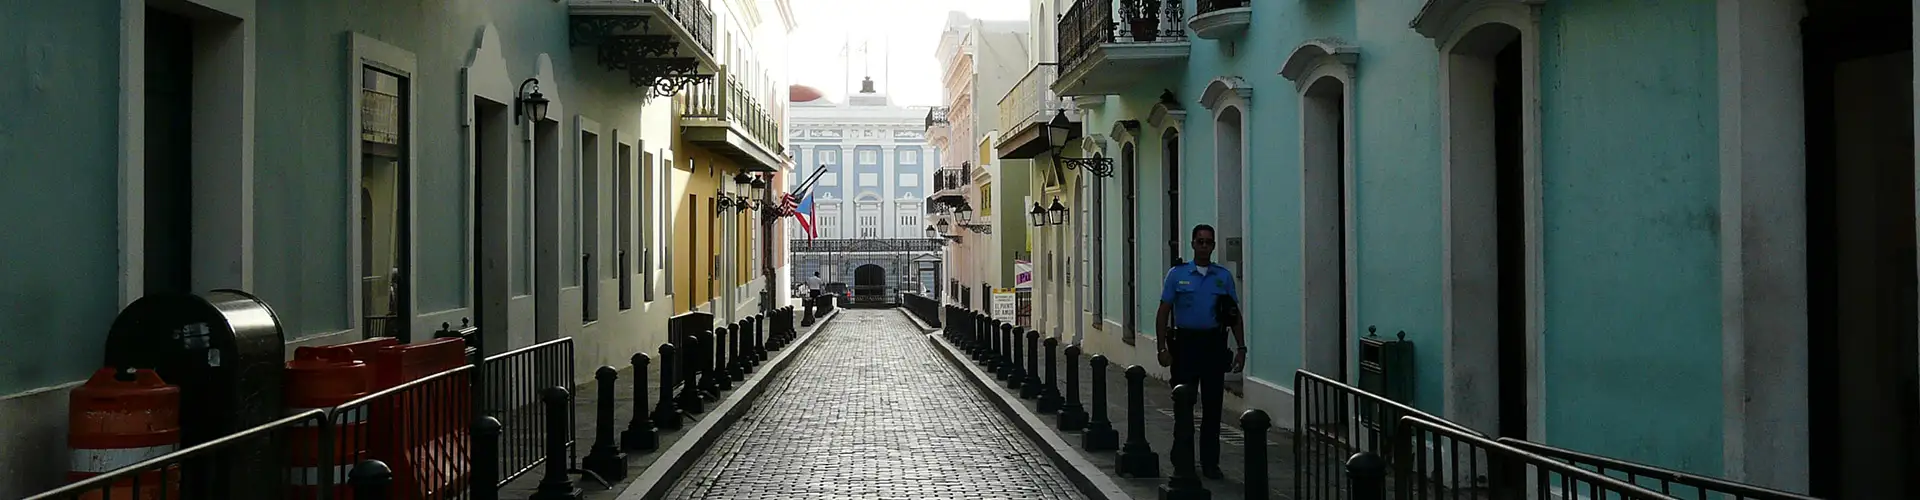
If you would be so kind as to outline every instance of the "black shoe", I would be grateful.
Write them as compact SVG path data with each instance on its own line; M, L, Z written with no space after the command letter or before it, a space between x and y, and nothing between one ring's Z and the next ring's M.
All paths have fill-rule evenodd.
M1203 477L1210 479L1222 479L1224 475L1221 469L1216 465L1211 466L1203 466L1201 473Z

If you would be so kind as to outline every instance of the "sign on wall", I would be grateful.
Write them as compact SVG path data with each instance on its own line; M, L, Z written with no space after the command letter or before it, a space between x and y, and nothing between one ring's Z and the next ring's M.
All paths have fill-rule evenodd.
M992 295L992 301L991 306L992 316L996 318L1012 318L1017 316L1017 308L1016 293L1010 289L995 289Z

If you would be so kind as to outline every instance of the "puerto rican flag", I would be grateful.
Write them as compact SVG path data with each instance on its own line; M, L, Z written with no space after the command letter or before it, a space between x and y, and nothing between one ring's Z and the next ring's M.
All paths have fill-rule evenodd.
M827 171L829 166L823 164L804 182L791 192L781 194L781 209L785 214L792 215L807 232L810 241L816 238L816 232L814 224L813 198L810 191L815 182Z

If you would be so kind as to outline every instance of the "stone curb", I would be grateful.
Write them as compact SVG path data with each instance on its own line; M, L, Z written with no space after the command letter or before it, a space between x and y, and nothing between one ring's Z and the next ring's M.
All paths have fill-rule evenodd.
M941 329L938 327L930 326L904 307L896 307L895 309L907 317L910 322L911 322L924 333L932 333Z
M723 433L752 407L753 401L770 386L769 382L789 365L831 321L840 315L840 309L836 309L823 318L819 318L813 327L759 368L754 375L739 383L726 399L707 411L718 417L702 419L665 451L635 480L617 496L617 500L660 500L691 466L695 464ZM803 312L796 310L796 321Z
M973 364L938 333L925 336L946 359L964 372L967 378L1029 438L1039 445L1049 458L1074 484L1080 492L1095 500L1134 500L1130 495L1099 467L1095 465L1080 452L1047 427L1046 421L1025 407L1015 394L1010 394L994 382L994 378Z

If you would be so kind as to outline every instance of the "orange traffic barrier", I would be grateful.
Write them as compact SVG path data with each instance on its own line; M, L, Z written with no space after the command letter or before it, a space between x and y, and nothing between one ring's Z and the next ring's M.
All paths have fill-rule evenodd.
M101 368L85 384L70 391L69 442L71 455L68 481L76 482L177 451L180 444L180 388L166 384L154 370ZM137 475L138 492L135 487L136 477L117 481L105 493L106 498L180 498L180 472L178 463L159 469ZM103 498L102 490L93 490L80 497L87 500Z
M367 431L368 410L367 406L356 406L332 417L335 428L330 444L323 444L318 422L303 423L291 430L289 437L291 454L288 464L292 487L289 499L352 498L350 489L345 483L346 473L356 461L371 451L373 440ZM316 347L299 347L287 365L285 397L289 412L296 413L319 409L329 409L373 393L373 367L358 359L352 346L337 345ZM327 474L333 479L332 495L323 495L321 486ZM320 451L329 448L324 458Z
M395 474L395 499L438 498L465 488L470 472L471 380L465 373L410 389L377 406L378 429L386 430L378 438L392 447L381 454L390 458L389 463ZM465 341L460 338L442 338L419 343L385 347L376 353L376 379L380 387L390 388L466 365Z

